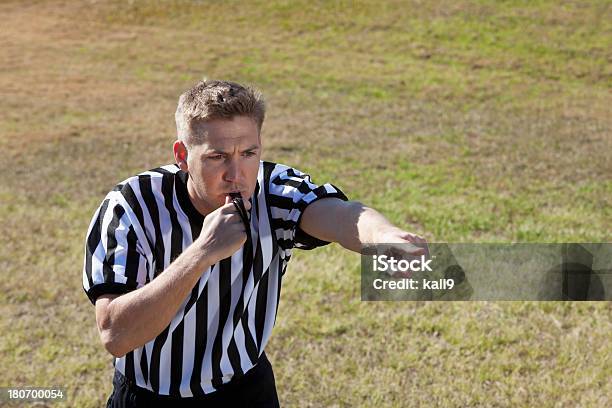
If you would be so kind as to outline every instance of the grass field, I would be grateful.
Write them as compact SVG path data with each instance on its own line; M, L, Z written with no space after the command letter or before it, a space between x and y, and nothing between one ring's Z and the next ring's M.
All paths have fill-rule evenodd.
M0 56L0 271L0 351L0 386L65 386L69 399L48 406L101 407L111 391L112 365L96 334L94 310L81 289L83 239L92 213L113 184L135 173L172 161L171 146L175 133L173 115L179 94L204 76L254 84L266 94L269 112L264 127L265 158L309 171L316 182L331 181L353 198L377 208L393 221L436 242L609 242L612 228L612 3L608 1L412 1L384 2L227 2L105 2L1 1ZM359 257L334 245L311 252L296 251L286 276L276 329L266 350L274 366L281 404L288 407L513 406L566 407L604 407L612 401L612 307L609 302L401 302L369 303L360 301Z

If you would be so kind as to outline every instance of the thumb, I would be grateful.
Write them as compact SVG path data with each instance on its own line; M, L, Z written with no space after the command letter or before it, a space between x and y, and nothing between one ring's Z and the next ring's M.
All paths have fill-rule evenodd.
M247 200L243 200L244 205L247 212L247 214L250 210L252 206L251 201L250 199L245 199Z
M228 195L226 195L225 198L225 205L226 205L232 202L232 200L230 196Z

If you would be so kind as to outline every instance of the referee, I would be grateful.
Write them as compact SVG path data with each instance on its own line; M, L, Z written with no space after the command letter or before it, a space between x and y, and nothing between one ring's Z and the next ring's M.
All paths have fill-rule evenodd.
M282 279L294 248L309 250L336 241L349 250L360 252L363 244L376 242L395 243L424 242L422 238L395 227L376 211L357 202L349 201L340 189L331 184L315 185L308 175L288 166L260 160L262 149L261 130L265 115L264 100L259 92L232 82L210 80L199 83L181 95L176 112L177 138L172 148L176 163L140 173L121 182L107 194L91 220L86 237L83 282L84 291L95 306L97 326L103 345L115 358L114 388L106 407L194 406L251 407L279 407L272 367L264 351L274 325L280 297Z

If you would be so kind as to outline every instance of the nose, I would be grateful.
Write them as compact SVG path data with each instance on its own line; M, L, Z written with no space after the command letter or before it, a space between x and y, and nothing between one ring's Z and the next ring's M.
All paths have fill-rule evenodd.
M224 181L233 183L234 182L238 181L239 175L240 174L239 161L234 158L231 158L228 162L224 175Z

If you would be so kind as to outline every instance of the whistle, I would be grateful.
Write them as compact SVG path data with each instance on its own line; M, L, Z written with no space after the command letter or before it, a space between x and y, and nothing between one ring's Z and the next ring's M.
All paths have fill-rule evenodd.
M248 214L245 208L243 200L241 194L236 192L231 192L229 195L241 218L245 227L245 231L250 231L250 224Z

